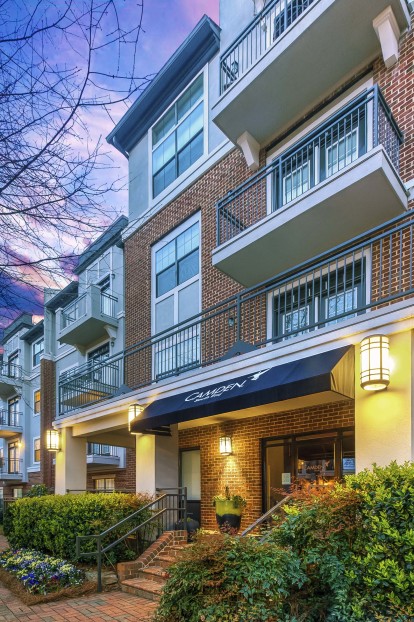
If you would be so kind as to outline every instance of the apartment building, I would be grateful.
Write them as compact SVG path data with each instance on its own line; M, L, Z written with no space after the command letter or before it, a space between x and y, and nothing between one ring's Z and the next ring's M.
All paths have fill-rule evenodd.
M206 528L215 526L212 498L227 486L247 498L246 523L274 505L281 491L296 480L327 483L372 465L413 459L413 223L411 217L414 170L413 130L414 40L407 0L220 0L220 26L204 17L110 134L107 141L127 157L129 170L129 224L122 231L125 262L125 347L104 359L79 364L58 379L59 399L55 419L46 423L59 433L59 449L56 453L56 492L84 488L88 475L84 458L87 442L111 442L131 449L135 457L129 471L139 492L182 485L188 487L190 511ZM44 364L56 368L53 357Z
M0 497L19 497L32 485L40 482L40 460L41 446L40 423L40 363L44 350L43 322L33 323L33 316L25 312L18 317L3 331L3 353L0 365Z

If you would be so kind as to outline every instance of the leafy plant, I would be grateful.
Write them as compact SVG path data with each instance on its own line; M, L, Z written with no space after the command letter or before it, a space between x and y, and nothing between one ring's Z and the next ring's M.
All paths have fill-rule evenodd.
M64 588L81 585L84 580L84 573L76 568L71 564L64 560L45 555L37 551L25 549L9 550L5 551L0 554L0 566L15 576L24 586L29 593L36 594L46 594L57 591Z
M195 544L183 554L183 558L169 570L170 576L163 591L156 618L157 622L267 622L279 620L294 620L290 616L291 606L287 598L306 582L306 577L300 566L300 561L292 551L280 547L272 543L261 544L253 538L238 539L225 535L212 535L200 534Z
M45 496L51 494L52 494L45 484L35 484L25 493L25 497L38 497Z
M225 488L225 496L217 495L213 497L213 505L215 508L218 502L232 501L234 507L238 509L243 509L247 506L247 502L245 498L238 494L231 495L227 485Z
M117 493L100 493L96 494L50 495L40 497L20 499L10 505L7 514L7 537L12 548L34 548L39 551L74 561L76 536L97 534L109 528L147 504L150 500L149 496ZM112 532L103 541L103 546L115 540L136 524L136 520ZM131 552L124 542L112 551L111 561L128 558ZM96 550L96 543L92 538L82 543L82 550L86 552ZM150 517L150 512L145 509L139 517L143 521Z

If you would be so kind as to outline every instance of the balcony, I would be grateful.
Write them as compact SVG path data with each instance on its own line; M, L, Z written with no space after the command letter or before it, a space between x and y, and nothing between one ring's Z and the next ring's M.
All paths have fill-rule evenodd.
M405 215L368 232L349 242L291 270L278 278L269 280L256 287L248 289L163 332L148 338L120 354L100 363L98 370L102 378L107 377L100 394L91 392L91 372L82 367L71 371L61 377L59 385L60 415L65 416L75 410L112 397L123 383L132 389L147 386L170 377L174 378L186 372L249 352L268 347L283 341L339 324L385 305L414 296L414 276L412 268L414 241L414 221L408 222ZM109 385L108 378L112 378L113 386Z
M14 411L9 411L6 409L0 409L0 438L9 438L14 436L23 432L23 413Z
M0 361L0 399L6 399L15 394L17 390L21 387L22 379L22 366L11 363L5 362L1 363Z
M403 138L378 87L374 87L358 97L217 203L217 247L213 252L213 265L245 286L251 286L274 276L403 213L408 207L408 198L398 173L400 145Z
M17 458L5 459L0 456L0 479L6 480L17 481L21 481L23 476L22 469L22 460Z
M335 89L381 54L381 45L373 26L373 20L390 5L400 33L410 25L409 14L405 0L277 0L272 0L222 55L220 60L221 82L221 96L213 111L213 120L234 144L246 131L260 144L264 144L267 140L312 108Z
M107 335L113 338L114 332L118 326L117 313L118 302L117 298L105 292L101 292L100 287L91 284L85 292L69 305L61 311L60 330L58 336L59 342L79 346L86 346L94 341Z
M90 465L102 467L109 466L120 467L120 458L117 454L118 448L113 446L100 444L101 443L88 443L87 448L87 464Z

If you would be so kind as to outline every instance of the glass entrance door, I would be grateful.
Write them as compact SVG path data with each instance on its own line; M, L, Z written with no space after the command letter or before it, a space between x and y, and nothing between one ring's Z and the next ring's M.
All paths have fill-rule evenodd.
M355 439L353 430L336 430L328 432L293 436L277 439L264 439L263 492L263 503L265 511L277 504L289 490L292 485L309 486L327 486L335 480L339 480L344 476L355 472Z

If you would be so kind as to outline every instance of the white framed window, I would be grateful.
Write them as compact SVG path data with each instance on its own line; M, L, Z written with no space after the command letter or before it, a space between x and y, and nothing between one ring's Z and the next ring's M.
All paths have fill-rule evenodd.
M204 75L202 72L176 100L151 129L152 160L152 197L156 197L196 162L204 153L204 121L205 117L204 104Z
M40 388L34 391L33 396L33 414L35 415L39 415L41 411L41 392Z
M41 441L40 437L35 437L33 440L33 464L37 464L40 463L41 457Z
M23 497L23 489L21 488L13 488L13 498L18 499Z
M105 253L96 261L90 266L86 270L85 274L85 278L86 286L93 284L98 284L105 280L109 280L109 287L111 284L110 276L113 272L112 268L113 260L112 253L112 249L110 249ZM105 291L110 288L105 285Z
M103 478L94 479L94 489L98 491L107 492L114 492L115 490L115 478L113 477L101 477Z
M156 334L166 331L174 326L183 322L199 313L201 296L200 287L200 216L197 214L185 222L154 246L152 257L152 333ZM156 341L154 347L154 376L159 378L175 371L188 369L197 365L199 360L199 325L183 326L171 336L167 333Z
M44 351L44 339L42 336L42 338L32 344L32 367L37 367L40 363L41 358Z

